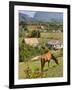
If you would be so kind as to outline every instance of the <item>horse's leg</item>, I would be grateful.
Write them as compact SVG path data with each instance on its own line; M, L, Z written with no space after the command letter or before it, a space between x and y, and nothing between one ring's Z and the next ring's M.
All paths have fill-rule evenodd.
M43 70L45 62L42 58L41 60L41 72L43 72Z
M41 60L41 77L43 77L43 70L45 62L42 58Z
M52 55L52 59L54 60L57 65L59 65L59 63L57 59Z
M49 59L48 62L48 66L49 68L50 61Z

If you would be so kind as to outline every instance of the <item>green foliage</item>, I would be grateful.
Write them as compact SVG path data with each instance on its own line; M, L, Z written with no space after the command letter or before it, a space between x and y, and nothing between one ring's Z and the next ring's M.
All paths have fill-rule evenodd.
M21 37L25 37L25 33L28 32L27 23L22 21L20 22L19 23L19 36Z
M30 52L29 52L27 47L24 41L24 39L23 39L20 44L19 47L19 61L21 62L25 60L27 60L28 57L29 59Z
M31 32L31 37L41 38L40 37L40 31L38 29L37 31L35 30Z
M60 51L60 56L63 56L63 47Z
M26 79L27 78L31 78L32 71L28 65L27 67L24 71Z
M36 69L32 74L32 78L37 78L41 77L41 72L40 72L38 68L38 70Z
M19 26L23 26L21 27L23 28L27 27L27 23L23 21L21 21L20 23L19 21Z
M38 55L42 55L40 54L44 52L45 50L41 48L43 47L37 47L39 46L36 47L30 46L26 44L25 43L24 39L20 41L19 46L19 61L22 62L28 60L29 60L33 57Z
M59 31L57 30L61 30L62 33L63 31L63 24L61 23L57 23L55 20L54 22L50 22L49 24L48 31L51 32L53 31L51 30Z

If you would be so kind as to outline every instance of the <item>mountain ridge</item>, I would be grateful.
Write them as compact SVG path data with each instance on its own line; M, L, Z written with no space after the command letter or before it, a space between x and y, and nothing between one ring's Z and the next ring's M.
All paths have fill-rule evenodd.
M37 13L33 16L35 17L30 17L29 15L21 13L19 13L19 22L21 22L21 21L30 23L31 22L35 22L39 21L44 22L53 22L51 21L63 22L63 14L62 13L48 12L35 12Z

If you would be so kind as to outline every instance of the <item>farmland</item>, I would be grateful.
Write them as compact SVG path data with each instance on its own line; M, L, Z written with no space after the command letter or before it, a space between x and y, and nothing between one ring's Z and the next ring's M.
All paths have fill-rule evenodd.
M54 32L56 33L52 32L47 32L45 33L41 33L41 38L54 39L63 39L63 33L61 32L62 33Z
M62 40L63 38L63 33L62 32L60 33L54 32L56 33L51 32L47 32L45 33L41 33L41 38L39 40L42 45L43 42L43 44L48 42L48 40L55 39L57 40L58 39Z

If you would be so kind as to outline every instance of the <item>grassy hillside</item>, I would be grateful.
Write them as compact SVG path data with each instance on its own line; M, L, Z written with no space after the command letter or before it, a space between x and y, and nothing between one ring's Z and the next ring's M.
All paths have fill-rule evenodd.
M41 78L41 64L40 60L34 61L29 61L28 59L28 62L25 62L19 63L19 79L33 78ZM57 66L53 60L50 62L50 67L48 67L48 63L46 63L44 69L43 78L50 77L62 77L63 75L63 61L62 57L59 57L57 58L59 62L59 66L58 64Z

